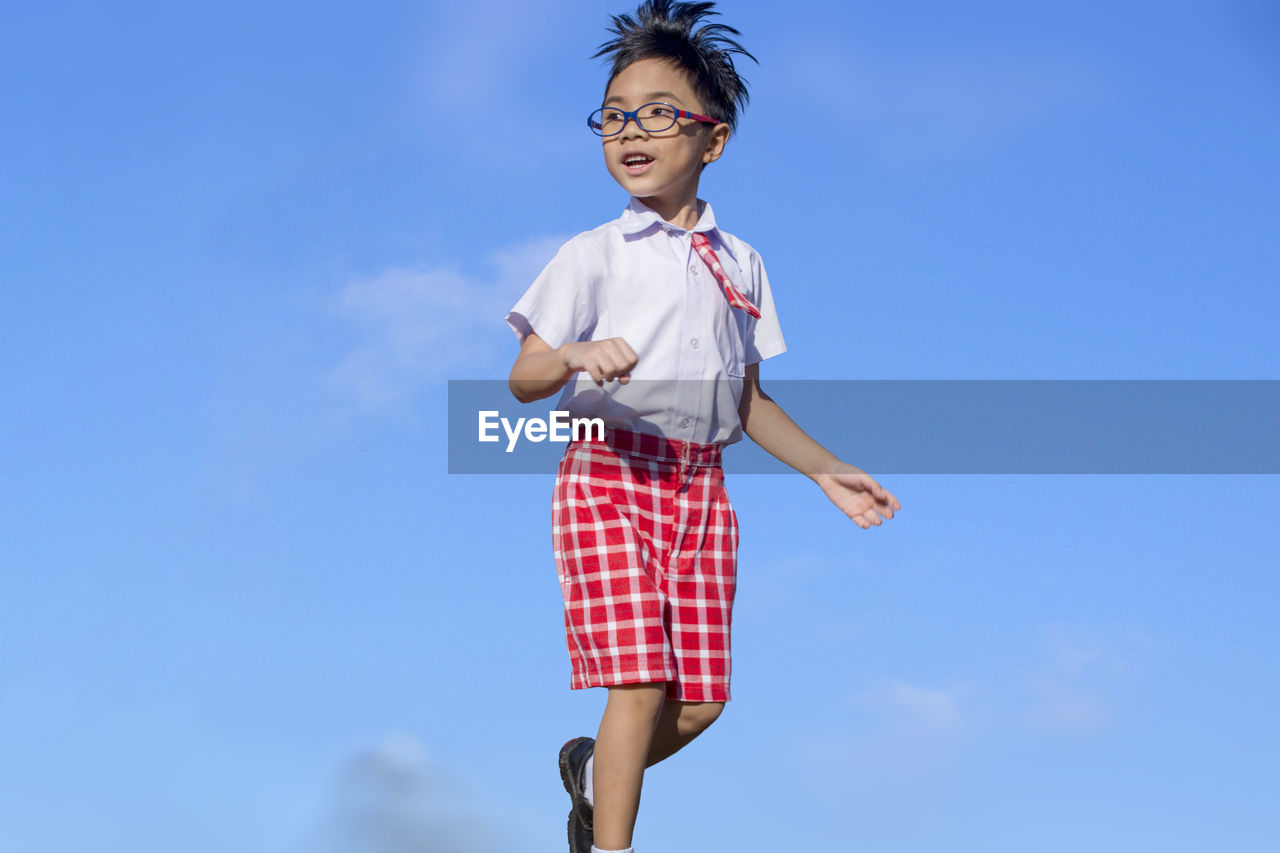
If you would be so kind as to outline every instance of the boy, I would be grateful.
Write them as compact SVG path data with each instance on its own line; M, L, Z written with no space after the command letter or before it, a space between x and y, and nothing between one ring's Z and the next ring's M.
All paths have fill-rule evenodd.
M758 362L785 350L763 264L750 246L718 228L710 206L696 197L702 169L720 157L748 94L733 66L732 54L751 55L725 34L739 35L732 27L701 23L715 4L646 0L635 15L613 17L615 38L599 50L614 62L601 109L590 115L589 126L601 137L608 172L633 198L620 218L569 240L506 317L522 345L508 382L518 400L529 403L564 389L558 408L606 421L606 438L570 442L559 468L553 502L553 538L573 674L571 688L606 686L609 694L597 737L572 739L560 751L561 776L572 798L568 839L571 853L630 851L644 770L679 750L715 721L729 697L729 625L736 578L737 521L723 487L720 448L746 434L776 457L811 477L843 512L865 530L901 508L897 500L864 472L839 460L804 433L760 387Z

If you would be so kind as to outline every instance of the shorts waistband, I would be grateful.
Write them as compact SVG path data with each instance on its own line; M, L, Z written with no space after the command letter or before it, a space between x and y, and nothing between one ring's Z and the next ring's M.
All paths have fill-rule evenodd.
M703 444L673 439L652 434L612 429L605 429L604 439L578 440L571 442L571 446L590 446L607 447L615 452L688 466L720 466L722 445L716 444Z

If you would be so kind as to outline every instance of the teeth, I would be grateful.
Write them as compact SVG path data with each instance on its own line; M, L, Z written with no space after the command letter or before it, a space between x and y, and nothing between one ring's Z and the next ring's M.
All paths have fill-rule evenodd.
M624 164L629 166L638 165L649 161L651 158L645 155L629 155L624 160Z

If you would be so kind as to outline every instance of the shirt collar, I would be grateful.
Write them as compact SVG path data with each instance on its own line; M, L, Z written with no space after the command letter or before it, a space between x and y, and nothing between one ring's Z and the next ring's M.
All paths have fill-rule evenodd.
M624 234L635 234L657 225L669 231L685 234L684 230L662 219L658 213L645 205L638 198L632 197L628 205L618 220ZM699 198L697 202L700 213L699 220L691 231L696 232L709 232L716 229L715 217L711 205Z

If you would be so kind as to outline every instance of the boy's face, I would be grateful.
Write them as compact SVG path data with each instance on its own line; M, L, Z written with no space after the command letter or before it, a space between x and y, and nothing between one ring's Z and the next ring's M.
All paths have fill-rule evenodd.
M670 129L657 133L643 131L633 119L620 133L602 140L607 169L621 186L669 221L687 219L690 210L695 211L700 173L704 165L719 158L729 135L729 126L723 123L713 126L682 117ZM665 60L650 57L631 64L612 79L606 92L604 105L630 111L650 102L670 103L679 109L705 114L704 106L694 93L686 73Z

